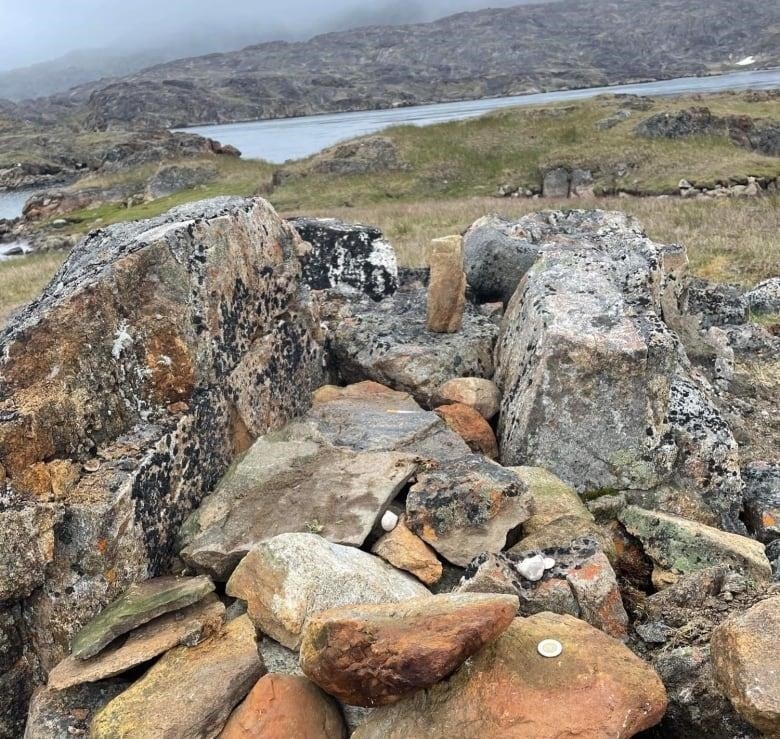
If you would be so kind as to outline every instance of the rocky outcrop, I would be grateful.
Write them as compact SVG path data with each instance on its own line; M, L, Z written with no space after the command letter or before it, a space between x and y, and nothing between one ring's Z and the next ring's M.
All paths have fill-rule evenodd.
M565 735L628 738L658 723L666 708L666 692L656 673L620 643L573 617L544 613L524 619L516 619L503 635L473 658L468 668L461 669L447 681L396 704L376 710L353 735L354 739L439 739L463 735L463 727L468 726L468 735L501 739L551 739ZM560 643L562 651L559 657L547 658L538 653L538 644L545 639L553 639Z
M8 525L0 535L0 592L11 612L20 614L16 627L30 647L11 669L18 685L26 683L37 668L48 669L61 659L72 635L130 583L163 572L170 562L179 525L255 436L283 424L287 418L306 409L312 390L322 382L322 354L315 314L300 283L299 238L263 200L219 199L179 208L155 220L114 226L92 234L74 251L43 295L14 319L0 337L0 467L3 471L0 507ZM23 578L16 548L21 541L36 542L28 551Z
M398 268L394 250L378 229L358 224L349 224L333 219L294 218L288 221L311 248L302 252L303 279L311 288L318 290L333 288L357 291L375 300L380 300L395 293L398 286Z

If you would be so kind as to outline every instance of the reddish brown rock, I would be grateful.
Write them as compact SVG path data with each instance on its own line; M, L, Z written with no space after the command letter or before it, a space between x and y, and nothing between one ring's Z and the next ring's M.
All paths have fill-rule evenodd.
M493 739L561 739L566 736L581 739L625 739L657 724L664 715L667 701L665 688L655 671L621 643L571 616L543 613L523 619L517 618L497 640L486 647L450 679L394 705L376 709L367 720L353 735L353 739L451 739L455 737L483 737ZM553 638L561 643L563 650L559 657L545 658L537 651L539 641Z
M395 528L380 538L374 545L371 551L395 567L411 573L427 585L433 585L441 579L443 567L434 550L407 528L404 517L401 518Z
M511 623L517 611L518 601L513 595L447 594L395 604L370 605L331 609L312 617L306 626L300 652L301 667L308 676L328 692L348 704L366 706L388 705L413 692L431 687L453 673L465 660L501 634Z
M462 437L472 451L484 454L491 459L497 459L499 452L495 434L490 426L478 411L471 407L460 403L455 403L439 407L436 412L450 429Z
M427 326L430 331L440 333L455 333L461 328L465 306L466 277L463 268L463 254L462 239L459 235L432 240L429 262L430 266L430 274L427 297Z
M345 735L345 727L339 710L335 702L307 679L291 675L269 674L259 680L247 697L234 711L220 734L218 739L342 739Z

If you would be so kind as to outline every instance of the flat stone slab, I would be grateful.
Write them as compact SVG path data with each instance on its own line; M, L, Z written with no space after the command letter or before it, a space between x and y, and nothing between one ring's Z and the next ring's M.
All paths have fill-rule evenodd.
M618 517L628 531L640 540L646 553L653 561L656 566L675 575L683 575L721 564L728 564L760 581L771 579L771 567L762 544L752 539L708 526L695 521L633 506L629 506L622 510Z
M366 603L390 603L431 594L426 588L412 577L395 569L379 558L354 548L333 544L318 535L289 533L280 535L258 545L243 559L227 583L226 594L247 601L248 615L259 629L286 647L298 649L304 624L309 617L328 608Z
M411 530L429 544L442 556L454 564L465 567L476 555L486 551L497 552L512 544L506 540L532 514L526 484L515 473L479 455L471 454L454 461L444 462L429 471L418 474L417 481L410 490L406 501L407 524Z
M72 656L79 659L86 659L97 654L114 639L166 613L184 608L200 600L215 589L213 584L207 577L180 578L174 577L161 577L132 585L116 600L108 606L96 617L79 631L73 639Z
M210 594L191 606L161 616L145 624L129 634L126 640L108 646L93 658L81 659L70 656L49 672L48 687L55 690L62 690L78 684L95 682L119 675L136 666L149 661L173 648L182 644L193 646L221 628L225 613L225 607L215 596Z
M433 686L449 676L467 659L496 638L512 623L518 608L517 597L508 595L459 594L442 594L429 598L415 599L395 604L361 605L331 609L312 616L307 623L301 647L301 665L305 674L329 693L348 704L366 706L386 705L397 701L406 695Z
M94 739L114 739L118 737L133 737L137 739L158 739L162 737L214 737L219 733L233 709L247 694L264 671L257 649L254 626L245 615L228 623L222 632L194 647L178 647L168 652L144 676L102 709L92 721L90 737Z
M204 572L221 581L227 580L241 558L255 545L283 532L319 533L331 542L360 547L384 512L415 472L418 464L412 455L389 451L357 452L347 447L335 447L321 440L315 428L305 424L292 424L283 430L266 435L256 442L184 524L181 535L183 560L197 571Z

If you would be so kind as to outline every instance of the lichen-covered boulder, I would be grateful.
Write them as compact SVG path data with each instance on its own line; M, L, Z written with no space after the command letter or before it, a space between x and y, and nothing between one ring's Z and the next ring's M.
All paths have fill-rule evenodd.
M761 541L767 544L780 538L780 462L762 462L758 461L749 463L742 468L742 476L745 483L745 520L750 531Z
M767 314L780 313L780 277L774 277L761 282L745 294L743 300L749 312L760 315Z
M394 249L378 229L360 224L348 224L336 219L299 217L288 221L307 244L302 253L303 279L311 288L319 290L330 288L353 290L366 295L374 300L380 300L393 294L398 289L398 269Z
M432 333L426 327L426 292L424 288L402 287L394 296L376 303L369 298L351 299L329 296L328 304L323 307L323 320L329 328L330 359L335 378L345 384L371 380L411 394L423 406L430 407L437 388L450 379L462 376L491 378L494 372L493 349L499 328L467 302L462 325L458 333Z
M161 573L171 560L180 523L219 479L237 453L247 448L254 437L307 410L312 390L323 383L319 320L300 281L299 236L265 201L222 198L183 206L153 220L119 224L93 233L75 248L43 294L16 317L0 335L0 466L5 474L0 486L0 513L19 522L0 531L0 592L23 602L28 640L46 670L62 659L71 636L130 583ZM35 542L26 579L19 576L14 539L21 536Z

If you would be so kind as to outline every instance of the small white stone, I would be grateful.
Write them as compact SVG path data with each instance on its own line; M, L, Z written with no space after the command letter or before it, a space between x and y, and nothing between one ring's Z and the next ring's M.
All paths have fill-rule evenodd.
M552 639L546 639L539 642L537 650L541 656L548 658L553 658L559 656L563 650L563 646L559 641Z
M383 530L387 532L391 532L398 525L399 517L393 512L389 510L386 511L381 520L381 526Z
M528 580L534 582L539 580L543 577L545 570L545 558L540 555L536 555L523 560L517 567L519 573Z
M555 567L556 563L556 559L549 557L545 557L544 560L544 568L545 570L549 570Z

